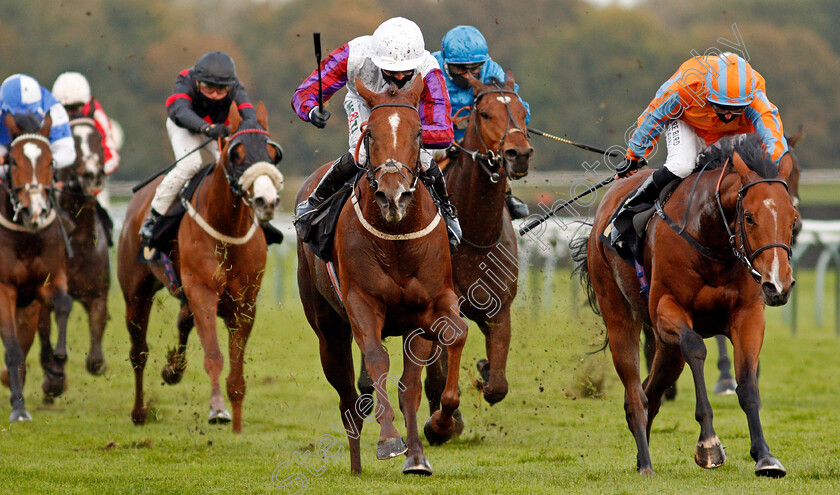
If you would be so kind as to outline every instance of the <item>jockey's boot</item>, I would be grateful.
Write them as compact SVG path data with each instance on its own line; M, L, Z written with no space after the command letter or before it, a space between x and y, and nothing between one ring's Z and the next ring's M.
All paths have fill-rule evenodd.
M513 195L509 183L505 192L505 200L511 219L521 219L526 218L529 214L529 210L528 205Z
M462 232L457 217L457 211L453 205L449 202L449 196L446 187L445 179L439 167L436 162L432 160L428 169L420 173L420 178L424 184L430 191L437 204L446 223L449 240L450 253L456 252L462 237Z
M296 206L294 223L299 237L306 242L309 229L303 226L309 222L301 222L301 220L313 213L322 203L328 199L346 182L357 172L357 167L353 155L348 152L335 161L321 179L316 187L307 199Z
M161 216L153 207L150 211L150 215L146 218L141 227L139 233L141 240L141 244L148 245L153 233L154 228L158 220Z
M645 180L627 200L623 203L614 220L610 238L610 243L613 247L617 247L621 240L620 236L625 230L624 226L630 225L635 214L652 205L658 198L663 188L671 182L679 177L666 168L663 167L658 169Z

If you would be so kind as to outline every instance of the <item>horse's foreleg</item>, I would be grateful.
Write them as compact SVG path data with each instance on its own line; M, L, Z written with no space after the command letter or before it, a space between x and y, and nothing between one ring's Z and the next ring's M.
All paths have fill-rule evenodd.
M90 347L88 355L86 359L86 368L88 372L94 375L100 375L104 374L106 368L102 348L102 342L105 328L108 317L107 306L107 292L95 297L84 299L81 301L88 314L90 331Z
M384 323L384 308L380 302L354 291L348 291L346 305L354 337L365 358L365 365L372 380L377 397L377 403L374 413L375 417L380 424L380 433L377 448L377 459L382 460L393 458L406 452L406 445L393 423L394 413L386 387L389 379L397 383L398 387L404 387L389 372L390 363L387 351L382 344L381 336Z
M232 316L225 319L229 330L229 350L230 368L226 383L227 393L233 409L233 433L240 433L242 428L242 405L246 391L246 386L243 374L243 363L246 344L252 329L256 310L256 294L253 294L253 299L246 299L246 304L234 312Z
M749 311L742 311L735 320L731 331L734 350L734 357L737 382L737 393L740 405L747 417L751 440L750 454L756 462L755 475L774 477L784 477L787 471L771 453L764 436L759 414L761 402L757 382L757 372L759 355L763 342L765 320L762 307Z
M718 345L719 355L717 363L717 367L720 373L714 388L714 394L725 395L734 394L737 385L730 371L731 364L728 354L727 338L723 335L716 335L715 339Z
M719 467L725 462L726 458L722 445L714 430L713 423L713 413L706 389L704 373L704 365L707 354L707 350L702 337L693 330L690 317L687 313L676 301L673 297L668 295L661 298L656 309L658 319L656 324L663 341L667 345L674 345L678 339L679 348L685 361L691 370L695 387L696 400L695 417L701 428L700 435L696 446L695 461L699 466L707 469Z
M188 283L188 277L185 277L184 289L194 316L194 323L204 351L204 367L211 381L211 394L209 402L210 411L208 420L211 424L231 422L231 415L225 408L224 398L220 386L220 377L223 366L224 360L218 341L216 321L219 299L218 293L213 289L201 283Z
M179 342L177 347L168 351L167 356L167 363L162 370L162 377L165 383L172 385L179 383L188 364L186 357L186 351L189 335L194 325L194 318L191 310L188 304L182 303L178 316L177 322L177 326L179 334Z
M486 376L482 374L485 383L483 387L483 395L486 401L492 405L502 400L508 392L508 383L506 379L506 365L510 344L511 333L510 304L508 303L499 312L492 321L485 321L478 325L485 335L486 350L488 357L489 365Z
M680 347L676 345L668 345L657 341L657 346L650 367L650 374L645 383L645 392L648 402L647 438L649 443L652 424L661 407L663 395L667 398L668 392L675 389L674 385L682 372L685 364ZM655 338L651 336L650 341L656 342Z
M54 313L58 331L56 345L53 351L53 359L46 371L44 380L42 384L42 388L47 398L56 397L62 394L65 390L66 382L64 371L64 367L67 360L67 325L72 305L72 299L66 289L66 278L62 275L56 277L54 283L48 286L43 286L40 296L43 306L40 324L49 327L49 305ZM45 333L49 335L48 328Z
M411 474L432 475L432 469L424 454L422 444L419 437L417 422L417 413L421 399L422 386L421 381L421 373L423 368L419 361L427 361L433 343L425 339L419 338L403 338L404 362L404 372L399 382L406 388L400 388L399 394L400 406L405 419L408 450L406 454L407 459L403 467L403 474Z
M424 386L427 400L429 404L429 415L440 409L440 401L446 381L446 363L445 359L439 358L426 365L426 376ZM432 342L432 355L445 353L445 348L436 342Z
M23 352L16 333L15 312L17 293L15 288L5 285L0 285L0 332L5 350L5 363L7 367L9 383L11 394L10 399L12 410L10 417L10 422L31 420L31 416L26 412L22 390L23 386L23 377L25 362Z
M135 400L132 412L132 421L136 424L145 424L148 410L144 403L143 384L143 375L148 355L146 336L150 310L153 300L153 292L146 294L125 294L126 314L126 326L131 340L130 359L134 371L135 381Z
M446 347L447 369L446 385L441 396L441 409L432 414L424 428L424 434L431 444L436 445L442 444L452 438L457 431L455 413L460 404L460 396L458 386L461 356L467 336L468 326L458 313L451 310L457 306L457 299L453 293L441 298L436 305L438 318L432 322L428 332L432 334L436 340Z

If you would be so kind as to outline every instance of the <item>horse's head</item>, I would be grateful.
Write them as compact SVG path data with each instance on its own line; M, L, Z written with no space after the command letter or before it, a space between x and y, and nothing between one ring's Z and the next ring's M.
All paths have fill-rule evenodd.
M74 137L76 152L76 162L71 166L57 171L57 179L71 187L76 187L90 195L96 195L103 189L105 180L104 163L105 155L101 136L96 126L91 110L88 114L71 115L70 125Z
M534 154L526 132L526 122L527 110L514 89L515 83L512 71L507 71L504 85L494 79L491 84L486 85L469 74L466 76L476 96L471 111L471 126L476 138L479 152L489 154L490 165L498 168L504 165L511 179L520 179L527 175L530 162Z
M384 218L388 222L399 222L406 214L407 209L412 200L419 171L419 156L422 133L421 122L417 108L424 85L422 77L416 77L412 86L407 91L401 91L392 86L382 94L374 93L366 88L360 80L356 78L356 85L359 95L363 97L371 109L370 116L360 142L360 146L367 146L367 167L370 184L375 190L374 196Z
M257 105L256 112L257 116L256 120L243 120L234 101L231 105L229 117L229 127L230 135L226 141L222 150L221 162L224 167L232 191L251 205L259 221L264 222L270 221L279 202L278 192L283 189L283 176L276 167L282 158L282 149L278 144L271 140L268 131L268 120L267 111L262 101Z
M752 135L735 143L731 160L740 180L731 189L729 201L734 202L736 214L734 234L745 261L757 282L761 284L764 300L768 305L777 306L787 303L794 281L790 264L791 240L797 213L787 189L787 180L791 172L792 164L790 157L786 154L777 166L766 153L757 135Z
M12 139L9 149L9 161L8 182L5 187L9 193L15 220L20 219L26 227L37 229L48 223L51 210L49 195L53 181L53 160L48 137L51 126L51 118L48 114L42 124L36 115L21 115L15 116L9 113L5 118L5 123L10 132Z

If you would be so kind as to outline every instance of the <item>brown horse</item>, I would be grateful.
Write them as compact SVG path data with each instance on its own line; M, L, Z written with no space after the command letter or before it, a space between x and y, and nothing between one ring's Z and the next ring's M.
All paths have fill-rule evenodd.
M439 444L451 438L454 430L453 414L459 404L458 382L460 357L467 333L467 325L458 315L446 231L429 192L422 187L416 189L421 128L417 107L424 84L419 76L408 91L391 90L375 95L356 79L358 91L372 109L361 144L369 147L366 175L354 186L354 195L341 211L332 248L341 300L333 288L327 264L315 256L309 246L298 240L298 283L305 314L320 341L321 362L327 379L340 395L339 408L349 441L352 473L361 473L359 437L367 410L373 405L371 395L359 395L355 387L351 345L353 338L364 354L365 365L373 381L378 401L375 416L381 426L376 457L382 461L406 453L403 473L428 474L432 472L419 438L416 416L420 401L422 365L432 362L430 338L444 342L448 350L448 374L442 398L442 409L434 413L425 426L426 436ZM389 373L389 357L381 341L388 336L404 337L404 373L398 382ZM393 423L394 414L385 385L389 379L398 383L400 407L406 419L407 447ZM308 178L297 195L297 202L306 198L330 165L325 165Z
M91 116L80 116L69 121L75 140L77 158L73 165L57 171L57 180L63 184L58 193L58 207L71 218L74 225L71 234L72 256L67 259L67 272L71 297L81 303L88 315L90 332L90 347L86 362L86 368L91 374L100 375L105 371L102 343L105 326L108 319L107 298L110 285L110 266L108 241L111 227L104 222L96 196L104 187L104 151L99 133ZM42 311L39 327L42 337L42 357L51 351L43 348L50 341L42 336L49 334L49 313Z
M229 332L230 371L227 380L227 392L233 408L233 432L240 432L242 427L242 404L245 393L243 370L244 351L254 320L257 298L265 265L267 247L262 229L258 228L258 222L268 222L273 216L278 200L277 191L282 185L282 177L274 164L279 160L279 147L269 139L266 108L261 102L257 107L257 120L243 120L233 103L229 115L230 136L221 144L221 155L213 170L206 176L191 201L185 203L188 213L180 223L177 238L167 254L180 278L185 301L178 316L179 346L168 355L169 363L163 371L164 380L171 384L179 382L186 364L185 349L190 330L195 324L204 352L204 367L210 377L211 386L209 423L227 423L231 417L225 406L219 383L224 360L217 340L216 315L223 317ZM158 179L137 192L129 203L118 247L118 277L126 303L126 323L132 342L130 357L134 369L136 388L132 419L137 425L145 422L148 410L143 399L143 374L148 352L146 337L149 314L154 294L163 287L166 276L160 263L147 264L138 262L136 256L141 248L138 230L149 209Z
M534 151L529 142L525 122L527 111L514 89L515 81L512 73L508 71L504 83L484 84L469 75L468 79L476 96L468 116L464 138L456 147L459 151L457 158L447 166L447 182L452 202L457 208L463 232L462 244L452 258L456 292L461 302L460 311L477 324L485 336L487 359L480 360L477 365L483 380L480 386L486 401L491 404L501 401L509 390L505 372L511 333L511 305L516 294L518 277L517 244L509 213L505 205L505 190L509 180L517 180L526 176ZM445 367L443 361L427 368L426 390L432 412L438 408Z
M696 396L696 417L701 427L694 460L703 468L719 467L725 460L725 452L715 432L703 374L706 349L702 339L723 333L733 342L739 401L747 416L756 475L784 477L785 467L771 454L763 433L759 416L760 399L756 379L757 364L765 329L764 304L781 305L787 301L794 282L789 261L791 235L796 215L785 181L791 170L790 157L783 157L778 168L769 158L756 134L726 140L701 156L702 171L686 178L647 228L643 265L650 278L649 298L644 296L634 269L608 247L610 217L624 199L649 173L645 172L618 182L600 203L590 236L576 240L575 258L589 287L590 303L596 303L604 319L615 367L625 387L625 415L637 446L637 466L641 474L653 474L648 446L652 422L660 407L664 391L675 382L687 362L692 372ZM649 377L641 384L639 366L639 330L643 323L653 326L656 336L656 352Z
M48 362L42 361L45 366L45 377L42 387L47 397L56 397L65 390L64 364L67 358L66 340L67 320L73 302L67 292L67 276L65 270L65 246L56 211L51 202L50 193L53 187L53 166L49 138L51 119L48 115L42 125L34 115L17 116L6 114L5 123L10 132L12 139L9 150L8 170L2 179L0 190L0 258L4 259L0 266L0 328L5 349L4 381L10 385L12 410L10 422L32 420L30 414L26 411L22 389L25 377L25 357L34 340L40 306L55 310L58 333L56 347Z

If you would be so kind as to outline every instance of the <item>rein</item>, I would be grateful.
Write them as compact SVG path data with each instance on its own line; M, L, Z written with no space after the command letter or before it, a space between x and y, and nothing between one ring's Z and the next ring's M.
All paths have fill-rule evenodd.
M381 171L383 172L379 178L388 173L399 173L410 185L409 192L414 192L419 176L417 171L420 166L419 153L415 165L415 169L410 168L404 164L396 160L390 159L386 160L382 165L372 168L370 162L370 154L369 145L370 135L365 123L362 124L365 128L356 147L354 160L358 165L358 158L360 146L364 145L366 156L366 163L361 166L357 165L360 169L364 170L371 188L375 190L378 188L378 179L375 175ZM416 107L405 103L384 103L373 106L370 111L372 115L374 110L386 107L402 107L409 108L419 113ZM402 168L408 170L411 178L402 172Z

